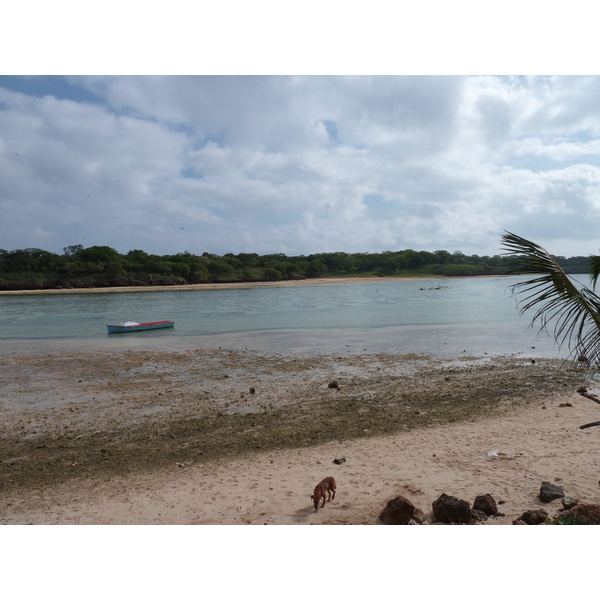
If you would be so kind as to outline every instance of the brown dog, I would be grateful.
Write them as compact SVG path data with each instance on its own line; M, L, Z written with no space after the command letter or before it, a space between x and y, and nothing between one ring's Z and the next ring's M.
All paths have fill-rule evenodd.
M334 477L326 477L315 487L314 494L310 496L314 503L316 513L318 511L320 499L322 499L322 507L324 507L327 494L329 502L330 501L335 498L336 488L336 483Z

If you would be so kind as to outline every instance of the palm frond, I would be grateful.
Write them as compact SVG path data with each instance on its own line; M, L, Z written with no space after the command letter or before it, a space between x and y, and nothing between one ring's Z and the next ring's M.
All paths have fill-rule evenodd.
M554 323L553 335L559 347L566 343L574 360L586 360L580 364L587 370L596 371L600 370L600 297L586 287L579 289L565 273L552 256L543 247L506 231L502 238L502 247L513 259L513 265L509 272L516 274L532 274L540 276L510 286L513 292L519 298L518 305L521 314L531 309L536 309L530 326L538 324L541 331L547 330L550 323Z
M591 255L588 260L588 266L589 272L591 276L592 284L593 289L595 289L597 282L598 278L600 275L600 256L596 255Z

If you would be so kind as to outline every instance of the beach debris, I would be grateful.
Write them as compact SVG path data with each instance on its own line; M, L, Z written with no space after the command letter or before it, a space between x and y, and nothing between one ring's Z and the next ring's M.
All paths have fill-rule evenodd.
M587 389L586 388L582 386L577 389L577 392L581 395L595 402L600 404L600 399L594 394L588 393Z
M182 468L186 466L186 465L187 464L183 463L176 462L176 465Z
M421 287L420 286L419 291L428 291L435 290L448 289L452 289L452 286L447 286L439 284L439 285L426 288Z
M407 525L413 517L415 512L415 508L411 501L402 496L399 496L390 500L383 509L378 518L381 524L388 525Z
M560 402L559 407L572 407L573 405L571 403L567 402L565 403L561 403Z
M578 501L574 498L572 497L568 497L564 496L566 497L561 498L562 505L564 510L568 510L578 505Z
M561 498L565 496L565 494L562 488L553 484L549 482L543 482L540 489L539 495L539 499L543 502L548 503L554 500Z
M340 386L336 379L328 384L328 387L332 389L340 389Z
M480 495L476 497L473 506L473 510L477 510L483 512L487 516L499 516L497 505L495 500L492 495L488 493L489 494Z
M442 493L439 498L432 503L433 512L437 521L448 523L457 523L470 524L480 519L479 516L472 510L468 502L461 500L449 495Z
M513 521L513 524L518 525L538 525L545 522L548 517L548 512L544 509L527 510L517 519Z
M335 458L333 461L333 463L338 464L338 465L346 462L345 456L341 458Z
M488 451L486 454L480 455L479 454L478 458L489 458L498 457L502 454L502 456L506 456L506 455L501 453L497 450L490 450L492 451Z
M256 391L254 387L250 387L249 389L249 393L251 394L255 394Z

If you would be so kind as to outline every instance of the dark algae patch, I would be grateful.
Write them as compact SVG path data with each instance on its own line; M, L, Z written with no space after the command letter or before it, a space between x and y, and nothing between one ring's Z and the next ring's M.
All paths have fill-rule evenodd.
M557 360L525 361L521 358L468 359L450 362L415 356L398 356L383 354L306 356L217 349L179 352L142 352L27 355L8 357L0 369L0 489L35 488L76 479L105 479L118 474L146 472L169 466L206 462L276 449L301 447L368 436L377 436L461 421L472 421L517 410L523 403L540 403L556 394L576 389L583 380ZM335 380L340 386L332 389L328 384Z

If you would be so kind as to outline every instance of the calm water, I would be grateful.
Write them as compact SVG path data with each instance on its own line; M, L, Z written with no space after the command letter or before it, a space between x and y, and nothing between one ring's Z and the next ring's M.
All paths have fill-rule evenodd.
M435 281L393 281L271 288L181 291L167 292L15 296L0 296L0 353L157 348L169 349L203 347L251 348L281 352L356 352L425 353L435 356L455 356L459 353L490 354L522 353L526 356L566 356L566 349L559 353L551 338L528 327L530 316L520 316L509 288L518 278L465 278ZM175 320L175 329L108 336L106 325L127 319L136 321ZM443 289L427 289L439 285Z

